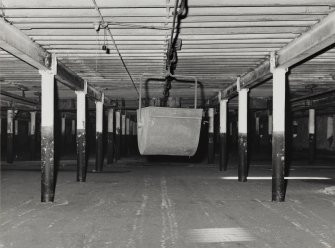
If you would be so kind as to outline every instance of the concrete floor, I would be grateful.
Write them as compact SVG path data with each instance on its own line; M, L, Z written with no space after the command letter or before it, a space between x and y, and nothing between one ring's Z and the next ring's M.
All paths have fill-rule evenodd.
M226 172L218 172L216 166L204 164L176 163L151 163L142 158L123 160L101 174L89 173L86 183L75 183L75 170L74 161L65 162L59 173L56 192L55 203L40 204L40 175L38 162L17 162L12 165L2 164L0 247L35 248L67 248L142 247L146 248L169 247L251 247L330 248L335 247L335 180L289 180L286 203L271 203L271 180L250 180L246 183L239 183L235 180L223 179L222 177L237 176L236 168L231 168ZM313 167L305 167L303 163L292 167L291 176L335 177L335 168L325 164L317 164ZM262 163L251 165L250 176L271 176L270 163Z

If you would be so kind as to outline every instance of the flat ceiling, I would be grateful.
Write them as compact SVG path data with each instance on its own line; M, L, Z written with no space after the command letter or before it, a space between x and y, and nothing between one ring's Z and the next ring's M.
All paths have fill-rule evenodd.
M335 0L279 0L275 1L261 0L188 0L187 16L180 21L179 37L182 41L182 47L178 54L178 62L174 73L198 77L200 84L199 95L205 99L212 99L217 93L235 81L238 76L247 73L269 57L270 53L278 50L308 30L334 10ZM103 28L97 33L93 25L101 20L91 0L57 0L52 1L38 0L2 0L0 15L30 37L48 51L56 54L59 60L91 84L102 90L112 99L136 100L137 94L121 62L109 36L104 36ZM172 26L175 1L163 0L126 0L96 0L98 6L109 27L125 63L138 88L140 76L144 73L164 74L166 65L166 54ZM325 52L292 69L288 77L292 96L300 96L312 91L321 91L335 86L335 50L330 48ZM2 89L15 93L20 93L19 87L26 87L26 97L36 97L35 93L40 91L40 76L37 70L4 51L0 51L0 84ZM170 95L189 99L193 98L193 85L189 82L173 82ZM271 80L251 91L251 97L267 98L271 96ZM146 88L150 97L161 97L164 86L163 81L150 81ZM75 96L73 91L59 84L59 97L70 98ZM101 48L104 41L110 49L110 54L106 54Z

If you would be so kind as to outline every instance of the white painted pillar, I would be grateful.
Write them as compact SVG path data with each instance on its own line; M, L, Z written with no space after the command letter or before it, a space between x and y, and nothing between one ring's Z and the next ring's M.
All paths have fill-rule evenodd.
M13 128L14 130L13 126L14 112L12 109L8 109L7 112L7 134L13 134Z
M103 169L103 139L102 135L103 129L103 102L101 101L97 101L96 104L96 170L97 172L101 172Z
M308 121L309 125L308 126L309 134L315 134L315 109L309 109L309 123Z
M121 113L120 111L116 111L115 114L115 125L116 130L115 135L115 156L116 160L120 159L121 155Z
M12 163L14 158L13 152L14 148L14 143L13 139L14 139L13 133L14 129L14 112L12 109L8 109L7 112L7 135L6 154L6 159L7 163Z
M227 158L228 154L227 149L227 126L228 106L228 100L226 99L220 99L220 167L220 171L225 170L227 170Z
M111 107L108 111L108 131L107 135L108 143L107 163L109 164L113 163L114 157L114 109L112 108Z
M275 68L273 72L273 108L272 112L273 118L273 126L272 149L272 201L282 202L285 198L285 179L284 181L285 173L285 153L286 149L285 144L285 126L286 116L285 112L286 104L286 75L287 69L283 68Z
M247 134L248 130L248 93L249 89L244 88L239 91L238 96L238 130L239 134Z
M84 91L76 91L77 99L77 114L76 112L77 118L77 133L78 131L79 130L85 130L86 133L86 92Z
M76 102L77 107L76 114L76 132L77 154L77 171L76 176L77 182L85 182L86 180L87 165L86 152L86 143L87 145L86 136L86 84L85 82L85 87L84 91L76 91L77 103Z
M220 101L220 134L227 133L227 119L228 113L227 109L228 101L227 99L223 99L221 100Z
M35 159L36 137L35 132L36 134L36 111L31 111L30 114L30 121L28 127L29 127L30 145L30 156L31 160L33 160Z
M113 130L114 128L113 124L114 120L114 109L112 108L108 110L108 133L112 133L115 131Z
M54 168L54 117L55 85L55 75L50 71L40 71L41 76L42 80L41 87L41 168L42 172L41 193L41 202L54 202L54 185L55 181Z
M309 161L310 163L314 162L316 147L315 124L315 109L309 109L309 120L308 124L309 136Z
M208 123L209 121L208 128L208 162L209 164L213 164L214 162L215 153L214 150L214 108L209 108L208 111Z
M238 149L239 153L238 176L238 181L241 182L246 182L247 180L248 164L248 139L247 141L248 135L248 95L249 89L245 88L242 88L238 93Z

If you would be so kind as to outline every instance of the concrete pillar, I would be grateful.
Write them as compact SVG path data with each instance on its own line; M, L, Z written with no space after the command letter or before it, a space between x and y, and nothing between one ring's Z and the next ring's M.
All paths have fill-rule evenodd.
M116 160L119 160L121 156L121 113L120 111L116 111L115 114L115 120L116 118L115 125L116 125L115 132L115 156Z
M103 134L102 136L103 130L103 102L97 101L96 104L96 159L95 168L96 172L102 172L103 168Z
M241 182L246 182L247 180L248 168L248 139L247 141L248 135L248 93L249 89L244 88L239 91L238 96L238 151L239 156L238 173L238 181Z
M30 114L29 131L30 149L30 154L31 160L34 160L36 151L36 111L31 111Z
M54 170L55 172L54 163L54 124L54 120L55 82L54 74L49 71L40 71L42 79L41 88L41 170L42 174L41 179L41 202L54 202L55 179Z
M213 108L209 108L208 111L208 164L213 164L214 162L214 155L215 157L214 148L214 110Z
M122 114L121 119L122 117L121 122L122 120L121 127L121 151L122 155L126 156L126 115L124 114Z
M227 106L228 100L226 99L221 99L220 102L220 171L224 170L225 172L227 169L227 161L228 157L227 144L227 122L228 110Z
M315 109L309 109L309 120L308 124L309 138L309 162L312 163L314 162L315 156L316 145L315 128Z
M6 148L7 146L6 157L7 163L12 163L14 158L13 152L14 148L14 133L13 135L14 129L14 112L12 109L8 109L7 112L7 141Z
M77 109L76 113L77 117L76 133L77 155L77 177L76 175L77 182L85 182L86 180L87 169L86 146L86 92L84 91L76 91L77 101Z
M108 145L107 162L108 164L112 164L114 159L114 109L112 108L108 110L108 135L107 133Z
M284 201L285 197L285 160L286 162L285 153L285 121L286 91L286 74L287 70L283 68L276 68L273 72L273 126L272 149L272 201L280 202Z

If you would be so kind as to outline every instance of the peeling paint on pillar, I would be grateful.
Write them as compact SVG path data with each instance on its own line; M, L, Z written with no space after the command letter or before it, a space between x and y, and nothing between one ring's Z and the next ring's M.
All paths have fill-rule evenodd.
M108 142L107 161L108 164L112 164L114 159L114 109L109 109L108 114L108 132L107 136Z
M248 93L249 89L240 89L238 97L239 101L238 106L238 151L239 155L238 172L238 181L241 182L247 182L248 166L248 112Z
M77 140L77 181L80 182L85 182L86 180L87 169L86 152L86 133L85 129L77 129L76 142Z
M53 127L41 127L41 148L42 146L41 153L41 202L54 202L54 192L55 188L54 181L54 132Z
M95 166L96 172L102 172L103 170L103 140L102 133L100 132L96 132L96 168Z
M209 121L208 130L208 164L213 164L214 162L214 110L213 108L209 108L208 111L208 123Z
M272 151L273 149L272 158L272 201L282 202L285 198L285 179L284 181L285 175L285 134L282 132L273 132Z
M245 134L239 133L238 140L238 152L239 156L238 173L238 181L241 182L245 182L247 181L248 167L248 155L247 134Z

